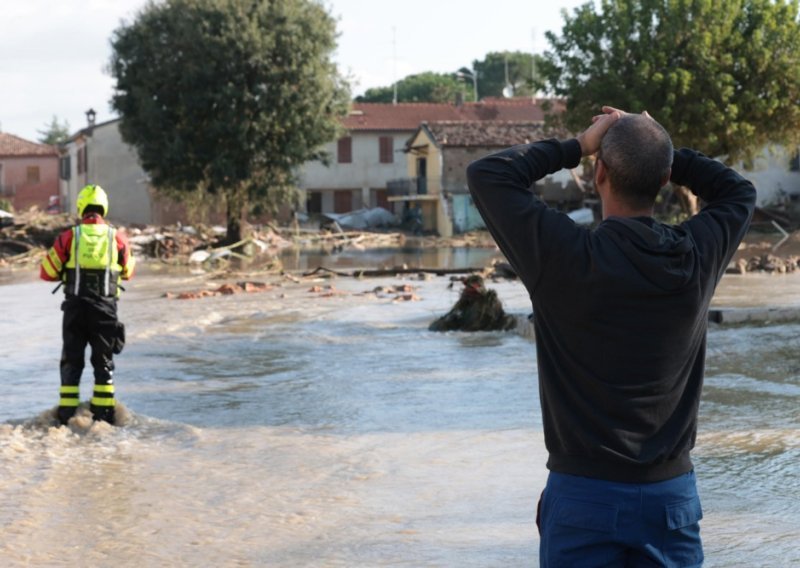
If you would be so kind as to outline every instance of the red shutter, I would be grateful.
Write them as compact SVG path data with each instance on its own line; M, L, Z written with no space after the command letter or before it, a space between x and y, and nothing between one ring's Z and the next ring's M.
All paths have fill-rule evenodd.
M383 136L379 138L379 159L380 163L393 163L393 154L394 150L393 145L393 137L385 137Z
M339 138L337 151L338 163L352 163L352 138L348 136L348 137Z

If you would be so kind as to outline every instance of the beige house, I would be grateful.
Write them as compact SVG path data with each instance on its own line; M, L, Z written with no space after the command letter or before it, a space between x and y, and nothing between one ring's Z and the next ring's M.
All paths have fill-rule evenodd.
M469 163L481 157L516 144L528 143L554 135L545 131L543 121L489 121L444 121L423 123L406 143L407 165L407 183L390 186L392 191L388 201L403 204L404 208L419 208L422 218L423 230L437 232L444 237L482 227L483 222L473 204L467 187L466 170ZM561 171L546 177L530 188L554 206L570 209L580 205L583 196L569 171Z

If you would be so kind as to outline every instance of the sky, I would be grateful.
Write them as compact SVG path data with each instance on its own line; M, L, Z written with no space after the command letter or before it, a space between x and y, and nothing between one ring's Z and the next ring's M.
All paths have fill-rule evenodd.
M354 95L363 93L367 88L391 85L397 79L423 71L452 72L484 58L488 52L508 51L543 52L547 47L545 31L560 32L563 22L561 10L570 11L588 0L348 0L322 0L336 20L339 32L338 45L334 58L341 72L350 79ZM54 117L68 124L72 133L86 126L86 110L94 108L99 123L116 117L110 106L114 82L108 71L111 34L124 22L130 23L146 0L2 0L0 23L0 130L33 141L38 139Z

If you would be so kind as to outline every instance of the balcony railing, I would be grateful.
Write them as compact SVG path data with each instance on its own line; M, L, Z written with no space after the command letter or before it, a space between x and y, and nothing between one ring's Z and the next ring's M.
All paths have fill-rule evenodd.
M401 196L424 195L428 194L427 178L423 177L414 177L412 178L402 178L388 181L387 184L388 196Z

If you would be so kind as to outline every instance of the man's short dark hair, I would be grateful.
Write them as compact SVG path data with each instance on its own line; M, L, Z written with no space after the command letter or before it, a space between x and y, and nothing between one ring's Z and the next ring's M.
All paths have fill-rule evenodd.
M673 156L673 146L669 135L663 127L650 117L640 114L627 114L616 121L603 137L598 158L605 163L612 188L620 199L633 209L642 209L652 207L660 189L671 168Z

